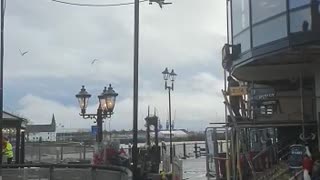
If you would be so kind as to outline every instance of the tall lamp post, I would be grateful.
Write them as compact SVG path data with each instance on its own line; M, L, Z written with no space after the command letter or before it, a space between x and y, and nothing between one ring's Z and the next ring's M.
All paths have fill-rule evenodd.
M92 96L86 91L85 86L83 86L78 94L76 94L76 98L78 99L81 111L80 116L81 116L85 119L96 119L97 125L97 139L96 139L98 143L102 142L103 137L103 133L102 129L103 119L108 118L110 118L113 113L114 107L115 107L116 97L119 95L113 89L111 85L110 83L108 89L105 87L102 93L98 97L99 101L99 105L97 109L97 113L95 114L88 114L86 113L86 109L88 105L89 98Z
M1 0L1 25L0 30L1 28L0 39L0 52L1 50L0 57L0 144L2 145L3 142L2 141L3 136L2 132L3 126L3 89L3 74L4 56L4 28L5 22L4 24L5 16L5 0ZM0 157L0 165L2 165L2 154ZM2 178L2 174L1 167L0 168L0 178Z
M170 163L172 163L173 156L172 141L172 130L171 113L171 91L175 90L174 89L174 85L175 77L178 75L174 72L173 68L171 72L168 71L168 68L164 68L166 69L162 72L164 80L165 80L165 90L168 90L169 104L169 121L170 139ZM171 81L171 85L168 85L168 81Z

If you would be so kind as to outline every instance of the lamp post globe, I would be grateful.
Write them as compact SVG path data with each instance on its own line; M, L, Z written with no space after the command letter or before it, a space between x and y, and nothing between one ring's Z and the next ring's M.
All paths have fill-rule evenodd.
M118 97L118 93L115 92L110 83L108 89L105 87L102 93L98 96L100 104L101 109L105 112L104 113L108 115L109 116L113 114L113 111L115 106L116 100L117 95Z
M171 81L175 81L175 79L177 75L174 71L173 68L170 74L169 73L170 79Z
M115 106L116 100L117 95L118 97L118 93L115 92L110 83L108 89L109 90L107 90L105 98L107 109L106 109L108 113L113 113L113 111Z
M164 68L166 69L162 72L164 80L167 81L169 78L170 72L169 74L168 68Z
M99 106L103 111L104 113L105 111L107 108L107 107L105 99L105 95L107 91L107 89L105 86L104 89L102 93L98 96L99 101L99 105L101 106Z
M86 109L88 105L89 99L91 96L91 94L90 94L86 91L85 86L82 86L82 87L79 93L77 94L76 95L76 99L77 97L80 106L81 112L81 114L85 114L86 113Z

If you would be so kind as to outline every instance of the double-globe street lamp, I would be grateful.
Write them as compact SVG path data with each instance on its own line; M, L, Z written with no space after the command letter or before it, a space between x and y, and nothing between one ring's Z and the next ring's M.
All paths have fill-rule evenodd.
M169 104L169 123L170 139L170 163L172 163L173 156L172 141L172 130L171 113L171 91L175 90L174 89L174 82L177 75L174 71L173 68L171 72L168 71L168 68L164 68L166 69L162 72L164 80L165 80L165 90L168 90ZM171 85L168 85L168 81L171 81Z
M78 94L76 94L76 98L78 99L81 110L80 116L81 116L85 119L96 119L97 125L97 141L98 143L102 142L103 136L102 129L103 119L108 118L110 118L113 113L116 101L116 98L119 94L115 92L112 87L110 83L108 89L105 87L102 93L98 97L99 101L99 105L97 109L97 113L95 114L88 114L86 113L86 109L88 105L89 99L92 96L86 91L85 86L83 86Z

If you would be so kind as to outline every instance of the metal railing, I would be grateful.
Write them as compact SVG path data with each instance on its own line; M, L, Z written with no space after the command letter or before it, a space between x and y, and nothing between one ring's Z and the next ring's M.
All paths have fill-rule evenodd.
M40 163L64 163L72 161L78 161L85 160L90 161L93 155L94 149L94 147L86 145L74 144L66 144L68 143L60 144L56 144L36 143L29 143L31 144L26 144L25 149L25 162Z
M173 142L173 153L174 157L183 158L181 159L190 158L197 158L201 156L205 156L206 154L205 146L205 142L185 142L181 143L177 142ZM167 153L169 153L169 149L170 149L169 145L166 145ZM161 155L162 154L164 149L163 145L161 149L162 151Z
M118 180L132 180L132 174L130 170L126 168L122 167L114 166L97 166L85 165L63 164L14 164L12 165L2 165L2 178L6 180L30 180L34 179L49 180L101 180L107 179Z

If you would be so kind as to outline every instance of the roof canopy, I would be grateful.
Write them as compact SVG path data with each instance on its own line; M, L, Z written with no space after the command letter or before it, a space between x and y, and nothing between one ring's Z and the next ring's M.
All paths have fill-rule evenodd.
M26 119L12 114L5 111L3 111L3 128L18 128L25 129L26 127L27 121Z

